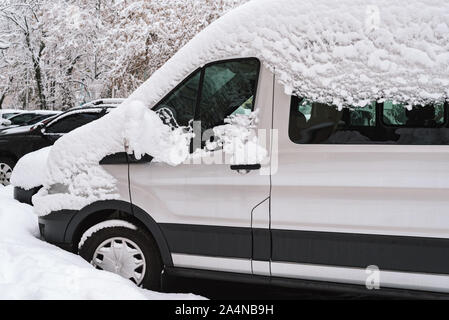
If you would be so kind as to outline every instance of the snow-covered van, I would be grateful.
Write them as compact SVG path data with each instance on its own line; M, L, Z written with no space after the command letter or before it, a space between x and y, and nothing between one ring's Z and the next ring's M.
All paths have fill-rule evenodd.
M449 124L449 1L385 0L367 2L360 0L277 0L254 0L227 14L205 29L176 54L113 112L62 137L49 152L44 187L32 198L42 236L45 240L78 253L99 269L115 272L147 288L160 289L162 273L202 278L276 284L337 292L348 291L365 294L438 294L449 292Z

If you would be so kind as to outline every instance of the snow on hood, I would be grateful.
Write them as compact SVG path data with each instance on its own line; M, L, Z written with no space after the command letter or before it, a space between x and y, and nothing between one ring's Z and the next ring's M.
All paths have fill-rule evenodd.
M158 160L174 165L181 163L188 154L188 143L192 134L181 129L174 130L163 124L159 117L149 109L175 86L200 66L212 61L235 57L256 57L275 74L287 93L294 93L321 102L332 103L340 107L347 105L362 106L375 99L385 99L412 104L423 104L428 101L449 99L449 2L442 0L379 0L375 1L355 0L254 0L223 16L201 32L159 69L116 110L96 121L77 129L58 140L49 154L47 175L44 187L33 199L37 214L42 215L62 209L80 209L94 201L119 198L115 180L98 164L105 156L123 151L126 143L129 152L138 155L148 153ZM228 127L215 130L217 134L242 132ZM223 141L223 149L230 145L242 149L242 144ZM254 147L254 140L247 140L250 144Z
M129 153L134 153L137 158L145 154L149 154L154 157L154 161L162 161L171 165L178 165L188 157L191 134L181 127L173 129L169 126L165 125L158 115L138 101L132 101L102 117L65 135L56 141L50 151L47 162L47 170L42 189L33 198L33 204L38 215L45 215L51 212L66 209L78 210L91 203L101 200L119 199L120 196L116 187L116 179L100 166L99 162L106 156L122 152L127 148Z
M27 154L21 158L19 160L15 166L11 176L11 184L18 187L28 190L33 188L38 187L43 185L46 177L47 160L51 147L47 147Z
M124 105L101 118L77 129L57 140L49 152L44 172L43 187L32 199L37 214L41 216L64 209L73 210L78 210L96 201L118 199L120 198L116 185L116 179L100 166L99 162L106 156L126 151L138 158L146 154L150 154L155 162L163 162L173 166L179 165L190 158L201 157L206 152L199 150L190 156L190 140L194 136L189 127L172 127L164 123L161 116L138 101L127 101ZM264 148L258 145L254 127L257 113L255 112L248 116L238 115L230 117L225 125L214 128L217 139L215 143L223 147L224 152L231 154L231 162L246 163L261 163L268 154ZM36 182L27 181L22 174L27 172L21 168L14 178L14 183L20 183L24 185L31 185ZM26 167L25 160L19 167ZM38 156L32 154L31 158Z
M449 98L449 1L445 0L314 0L253 0L223 16L200 33L176 54L129 97L151 106L194 70L200 66L215 60L238 56L258 57L267 67L275 72L278 81L283 84L287 93L295 93L323 103L332 103L341 107L345 105L362 106L373 100L385 99L412 104L423 104L427 101L441 100Z

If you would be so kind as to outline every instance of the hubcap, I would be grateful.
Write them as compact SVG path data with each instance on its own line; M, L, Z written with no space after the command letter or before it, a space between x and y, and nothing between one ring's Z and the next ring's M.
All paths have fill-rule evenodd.
M10 184L10 179L12 171L12 169L8 164L0 162L0 184L6 186Z
M146 269L146 262L142 250L131 240L121 237L114 237L103 242L96 250L91 263L98 269L112 272L132 281L137 285L140 285L144 277Z

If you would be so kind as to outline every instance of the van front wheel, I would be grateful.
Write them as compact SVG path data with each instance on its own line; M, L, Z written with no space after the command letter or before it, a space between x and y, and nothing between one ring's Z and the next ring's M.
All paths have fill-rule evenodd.
M161 284L161 280L162 262L156 244L150 235L138 229L134 230L129 228L128 227L106 227L92 233L82 244L79 250L79 255L98 269L112 272L132 281L137 285L152 290L156 291L160 290Z

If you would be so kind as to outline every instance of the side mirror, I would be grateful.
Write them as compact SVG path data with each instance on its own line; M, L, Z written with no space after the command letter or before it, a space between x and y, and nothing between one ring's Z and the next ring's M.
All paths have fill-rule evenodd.
M45 134L45 125L42 123L37 123L39 124L35 125L34 129L37 130L43 135Z
M43 123L39 123L34 125L30 128L30 131L34 131L36 130L43 129L41 128L45 125Z

